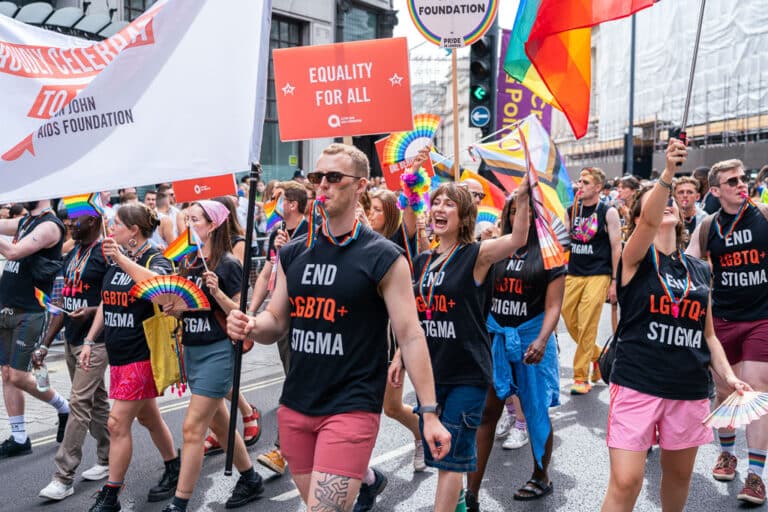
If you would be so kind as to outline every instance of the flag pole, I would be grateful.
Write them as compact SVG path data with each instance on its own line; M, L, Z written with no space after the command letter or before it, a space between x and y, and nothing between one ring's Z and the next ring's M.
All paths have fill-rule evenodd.
M686 129L688 120L690 104L692 93L692 89L694 77L701 34L706 3L706 0L701 0L701 4L699 13L697 30L691 65L684 108L683 115L679 137L682 142L687 145L687 136Z
M256 186L261 174L261 165L257 163L251 165L249 177L249 187L243 270L243 276L241 284L239 310L246 313L251 265L252 245L254 225L254 219L256 196ZM225 468L224 472L225 476L232 476L232 471L234 448L234 442L237 420L243 350L243 340L235 340L234 347L235 355L231 394L230 420L228 431L228 441L226 449Z
M451 50L452 62L452 85L453 119L454 173L454 179L457 183L460 179L459 148L459 118L458 95L458 84L457 69L458 65L457 60L457 51L455 48Z

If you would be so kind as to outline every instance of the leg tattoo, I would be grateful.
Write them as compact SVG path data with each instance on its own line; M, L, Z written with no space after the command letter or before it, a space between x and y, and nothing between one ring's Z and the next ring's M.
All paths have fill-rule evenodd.
M311 512L344 512L349 492L349 484L350 478L331 474L326 474L318 482L314 493L315 497L319 502L311 508Z

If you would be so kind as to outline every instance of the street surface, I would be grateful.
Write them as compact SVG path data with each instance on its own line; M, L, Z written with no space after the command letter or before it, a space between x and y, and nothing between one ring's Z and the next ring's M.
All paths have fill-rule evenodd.
M502 450L499 440L492 453L480 497L482 511L564 511L583 512L599 510L608 481L609 469L608 451L604 441L609 395L607 386L601 384L585 397L571 397L568 393L572 371L572 358L575 346L561 324L559 335L561 350L561 406L552 410L555 437L551 473L555 493L542 500L524 503L513 501L512 495L529 477L533 465L529 445L514 451ZM50 481L54 468L56 415L52 407L27 397L27 427L33 441L33 455L0 461L0 510L6 512L27 511L85 511L91 506L93 494L104 482L86 482L77 477L74 495L61 502L46 502L36 495ZM373 465L390 477L388 486L380 497L376 511L430 511L437 480L436 472L430 469L420 474L412 473L413 442L404 427L384 417L373 457ZM275 413L283 379L276 346L256 346L244 359L242 381L246 396L262 411L263 429L261 440L249 449L253 458L272 447L276 431ZM740 472L732 483L721 483L711 479L710 472L719 451L714 444L702 448L697 459L687 510L711 512L741 510L734 497L742 486L746 471L746 452L742 430L736 438ZM134 454L121 497L123 511L159 512L165 503L151 504L146 502L147 491L161 477L163 464L145 429L136 423L134 427ZM238 476L224 477L224 454L206 458L202 474L190 506L191 511L222 511ZM288 474L279 478L256 463L257 470L266 479L263 498L242 509L269 512L290 512L304 510ZM655 449L648 459L645 481L635 511L661 511L658 493L660 485L659 451ZM181 427L189 395L178 397L167 392L160 402L161 410L177 442L181 443ZM53 386L66 397L69 393L68 378L63 359L63 345L55 345L48 359ZM93 439L87 438L81 471L95 463ZM609 308L604 309L599 338L601 344L610 334ZM10 436L6 413L0 402L0 439ZM406 388L406 403L416 403L411 385Z

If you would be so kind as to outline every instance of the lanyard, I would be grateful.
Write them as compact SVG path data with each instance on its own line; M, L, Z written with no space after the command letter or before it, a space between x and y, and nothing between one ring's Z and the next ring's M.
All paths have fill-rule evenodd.
M43 217L49 213L53 213L53 210L50 208L44 208L36 217L29 214L22 219L15 235L13 239L12 243L15 244L25 235L27 230L34 221Z
M435 276L429 286L426 299L424 296L424 284L426 276L430 269L434 252L430 252L421 274L419 282L419 294L426 305L426 316L427 320L431 320L432 316L432 306L431 306L434 295L434 288L437 277L443 271L450 261L462 246L458 243L456 243L447 254L445 254L442 261L436 271ZM438 263L439 259L435 263L435 267Z
M654 245L651 245L651 252L653 265L662 286L671 303L671 311L674 318L678 318L680 311L680 305L689 293L691 285L690 280L690 272L689 272L686 259L685 254L678 249L677 251L681 262L686 271L684 290L682 294L679 298L676 298L667 280L661 273L659 269L659 257L658 252Z
M751 203L750 199L745 199L738 210L736 215L730 225L725 236L723 233L723 228L720 223L720 215L718 215L716 221L715 220L717 234L723 239L727 239L733 232L737 224L742 218L746 212L748 207Z
M91 255L94 248L101 240L97 239L83 251L83 246L79 245L76 253L67 266L66 273L65 285L62 291L62 296L70 296L74 297L76 293L82 293L82 286L81 279L84 274Z
M308 226L307 247L312 248L316 242L317 234L317 230L315 217L318 212L322 219L323 233L330 243L339 247L345 247L358 238L362 225L356 218L351 232L340 240L333 236L330 229L327 213L322 205L323 199L314 199L309 215Z

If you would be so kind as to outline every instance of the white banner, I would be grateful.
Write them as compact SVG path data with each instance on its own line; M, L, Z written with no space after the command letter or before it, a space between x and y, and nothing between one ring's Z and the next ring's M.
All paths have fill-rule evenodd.
M0 202L32 200L220 174L249 169L249 163L259 160L265 104L271 9L270 0L170 0L158 2L132 24L108 40L95 43L30 26L0 15Z

